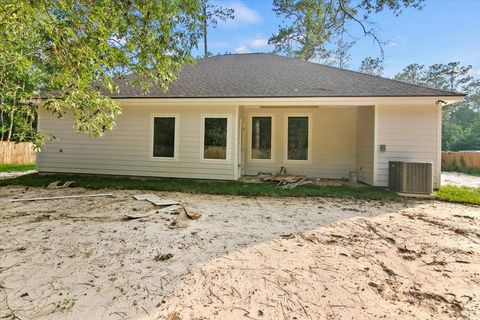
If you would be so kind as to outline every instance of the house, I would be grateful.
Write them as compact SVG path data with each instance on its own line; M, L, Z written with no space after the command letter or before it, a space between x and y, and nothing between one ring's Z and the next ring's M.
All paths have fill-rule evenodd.
M42 110L39 115L39 129L55 136L56 140L49 142L37 158L39 172L73 173L236 180L243 175L256 175L260 172L278 172L283 165L291 173L321 178L347 178L350 172L357 172L359 181L376 186L386 186L388 182L388 161L429 162L433 164L434 187L440 186L441 143L441 111L443 105L463 100L463 95L404 83L398 81L270 54L242 54L218 56L200 60L194 65L184 67L177 81L171 84L167 93L155 87L146 95L139 90L119 82L120 91L112 96L123 109L115 129L100 138L90 138L86 135L75 134L72 120L67 117L60 119Z

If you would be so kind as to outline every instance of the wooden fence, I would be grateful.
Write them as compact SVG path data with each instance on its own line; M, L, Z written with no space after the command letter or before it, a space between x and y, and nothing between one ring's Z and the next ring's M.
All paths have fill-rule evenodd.
M13 164L26 163L34 163L36 160L36 153L33 148L32 143L24 142L17 143L13 142L0 141L0 164L9 163Z
M480 168L480 152L473 152L464 151L462 152L442 152L442 168L444 168L452 163L456 163L458 167L464 166L470 168Z

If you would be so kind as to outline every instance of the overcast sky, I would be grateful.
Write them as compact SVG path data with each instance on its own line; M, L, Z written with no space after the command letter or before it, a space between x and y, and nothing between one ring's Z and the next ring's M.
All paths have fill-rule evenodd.
M435 63L446 63L452 61L459 61L464 64L471 64L476 77L480 77L480 0L430 0L425 2L424 9L420 11L414 10L407 10L401 15L397 17L387 12L372 16L372 21L377 23L381 39L390 42L385 47L385 76L392 76L398 72L406 65L410 63L419 63L429 65ZM218 28L209 30L209 50L215 54L228 52L233 53L262 52L269 52L273 49L268 46L268 39L278 28L282 21L273 14L271 0L218 0L217 4L235 9L235 19L226 23L219 23ZM357 43L351 50L352 58L350 69L357 69L362 59L367 56L380 57L380 51L370 38L365 38ZM352 32L359 32L358 28ZM200 52L204 47L199 47Z

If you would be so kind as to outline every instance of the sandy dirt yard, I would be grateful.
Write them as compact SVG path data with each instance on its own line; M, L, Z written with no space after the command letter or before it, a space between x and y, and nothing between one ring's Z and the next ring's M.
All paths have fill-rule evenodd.
M253 198L156 192L158 196L177 200L202 216L181 230L168 227L178 217L145 201L134 200L132 195L152 192L103 190L94 191L77 188L53 190L42 188L0 187L0 319L309 319L480 319L480 208L430 201L391 202L308 198ZM12 198L101 193L112 192L114 197L106 197L29 202L9 202ZM130 220L125 217L149 215L145 218Z
M10 179L21 176L35 173L38 171L34 170L28 170L26 171L22 171L4 172L0 172L0 180L6 179Z
M456 172L442 172L441 177L441 184L444 185L450 185L462 187L480 188L480 177Z

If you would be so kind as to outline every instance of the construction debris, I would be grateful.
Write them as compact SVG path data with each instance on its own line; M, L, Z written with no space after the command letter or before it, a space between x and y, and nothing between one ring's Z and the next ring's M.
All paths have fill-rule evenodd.
M276 175L274 176L268 177L263 180L268 181L285 183L293 183L303 179L307 177L303 175Z
M187 211L183 208L179 213L176 220L170 224L169 228L172 229L184 228L188 227L190 219L186 212Z
M311 183L311 181L306 179L306 176L302 175L295 175L279 174L281 175L277 175L265 178L264 181L268 181L277 182L277 187L279 187L285 189L291 189L296 187L300 185ZM281 172L286 170L281 169Z
M198 220L201 216L201 214L199 213L188 210L187 209L184 205L183 208L185 212L185 213L190 219L194 220Z
M257 178L261 179L265 179L271 177L272 175L272 173L268 172L258 172L257 177Z
M169 228L173 229L178 228L186 228L189 224L189 220L196 220L200 218L202 214L195 212L191 211L177 201L169 199L160 199L157 195L153 194L145 194L141 195L136 195L133 197L137 200L146 200L158 206L164 206L166 207L154 213L138 214L129 214L125 216L129 219L136 219L145 218L155 214L161 213L165 213L173 215L177 215L176 220L170 224Z
M174 200L168 199L162 199L157 196L158 195L152 194L143 194L141 195L134 195L133 197L137 200L145 200L150 202L158 206L168 206L181 204L179 202Z
M313 182L309 180L308 180L304 178L296 182L290 183L280 186L283 189L292 189L301 185L310 184Z
M68 187L76 181L65 181L62 185L62 181L55 181L51 183L46 187L49 189L55 189L66 188Z
M111 193L101 193L99 194L78 195L63 196L45 197L30 198L20 199L11 199L10 202L33 201L50 200L68 199L73 198L98 197L110 197L114 195Z
M190 220L198 220L201 216L201 214L199 213L188 210L185 206L182 206L178 208L180 209L176 220L170 224L169 228L171 229L182 228L186 228L189 224Z

